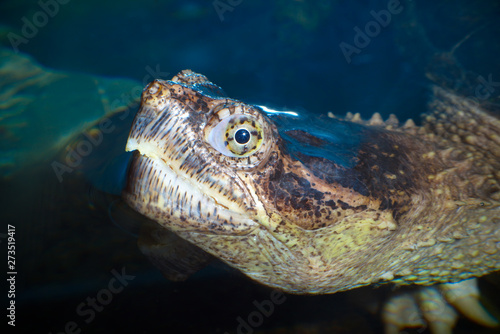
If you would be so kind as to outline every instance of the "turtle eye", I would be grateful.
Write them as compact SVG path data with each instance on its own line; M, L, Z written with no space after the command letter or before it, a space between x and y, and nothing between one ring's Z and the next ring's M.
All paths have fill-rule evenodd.
M239 114L240 115L232 115L220 121L210 132L208 137L208 141L211 146L222 154L231 157L246 157L251 155L257 151L261 147L263 140L263 130L257 119L252 116Z

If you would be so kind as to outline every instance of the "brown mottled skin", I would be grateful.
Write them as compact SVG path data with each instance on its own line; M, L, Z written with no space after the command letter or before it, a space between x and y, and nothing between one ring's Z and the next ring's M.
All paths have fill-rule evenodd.
M299 153L290 156L275 125L256 107L223 96L220 89L203 76L184 70L170 81L155 80L144 89L141 107L130 133L127 149L136 151L123 197L131 207L159 224L156 228L169 230L261 283L293 293L332 293L374 283L429 284L458 281L471 277L477 277L500 269L500 120L477 105L447 90L434 87L434 100L421 128L410 121L400 127L394 117L384 122L376 115L367 123L352 115L338 122L356 122L362 138L351 167L343 167L325 158ZM250 115L262 128L263 143L256 152L246 157L230 157L222 154L207 141L209 132L225 118L235 114ZM322 145L320 138L300 130L292 130L287 135L307 145Z

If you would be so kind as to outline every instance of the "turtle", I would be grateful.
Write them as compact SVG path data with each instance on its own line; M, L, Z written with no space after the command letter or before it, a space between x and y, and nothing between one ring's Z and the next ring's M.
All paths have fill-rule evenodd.
M0 84L1 109L0 120L0 136L2 144L0 155L0 179L7 180L24 167L33 165L36 161L53 158L62 150L66 149L69 143L76 137L90 131L93 126L99 131L99 123L117 113L127 111L126 116L131 113L126 110L136 108L143 83L136 80L98 77L87 74L58 71L46 68L36 62L31 56L14 51L9 48L0 47L0 73L2 77ZM64 162L53 165L60 183L88 153L83 151L89 147L81 147L76 150L71 163ZM92 135L98 135L94 129ZM127 118L122 115L121 120Z
M373 284L420 285L419 293L396 295L385 304L382 313L387 332L392 333L408 326L428 324L434 333L450 331L457 319L455 308L478 323L493 327L499 322L479 304L476 277L500 270L500 120L496 115L449 89L435 85L432 89L434 97L420 127L410 120L401 125L393 115L386 122L376 113L368 122L351 113L342 118L331 114L317 119L289 111L280 111L230 98L204 75L186 69L169 80L155 80L146 86L127 141L126 151L133 152L121 198L132 208L150 220L141 230L140 249L171 279L183 279L215 257L260 283L291 294L329 294Z
M106 276L108 269L100 258L124 259L140 268L144 268L130 249L131 241L114 234L114 226L97 223L94 204L101 201L113 220L135 219L142 224L138 242L140 250L172 281L184 280L218 257L261 283L292 293L322 294L351 289L368 284L394 283L398 285L425 286L409 293L401 288L384 304L381 315L389 333L407 326L428 325L436 332L450 328L457 317L446 301L454 294L467 296L450 304L459 309L475 303L478 294L475 279L463 280L468 274L462 271L465 266L472 278L498 270L498 207L497 174L486 172L498 170L498 120L484 108L447 85L445 76L437 78L433 101L421 127L409 121L401 125L394 115L384 122L378 113L366 122L357 113L341 117L331 114L318 118L251 105L227 97L223 90L201 75L185 70L169 81L155 81L146 87L128 147L129 153L122 153L135 110L136 101L122 96L135 91L142 83L132 80L99 78L88 75L49 70L34 63L30 57L2 48L0 70L4 75L0 88L3 96L2 139L2 185L23 179L25 187L33 182L33 161L41 158L50 171L42 176L49 182L43 184L46 209L37 211L37 202L24 195L5 218L17 222L21 210L39 212L37 224L21 229L20 235L29 237L29 247L23 247L24 280L44 284L49 271L50 283L59 282L69 272L82 279L94 270ZM247 174L248 179L238 183L211 168L209 187L195 185L204 171L200 163L192 176L197 180L188 191L198 190L209 196L204 204L190 213L212 217L260 202L257 213L271 216L259 221L259 233L271 232L272 236L253 248L238 248L236 243L220 248L210 246L209 238L241 240L248 236L240 219L231 215L227 224L207 224L206 217L194 221L190 215L176 215L184 210L179 207L192 199L178 197L179 211L170 212L166 222L164 208L153 213L147 205L154 205L156 198L178 199L151 187L159 184L152 168L142 169L152 182L142 179L137 167L143 152L150 158L158 152L148 141L153 133L141 126L156 116L171 120L172 104L182 106L189 123L179 133L187 136L193 126L208 128L217 124L200 121L214 111L213 104L226 103L229 111L217 110L221 117L234 111L242 112L248 119L240 118L248 132L233 132L238 141L257 139L256 144L228 154L224 138L211 133L205 138L215 146L193 139L177 154L194 154L200 148L207 150L226 171L235 170L232 175ZM352 285L334 286L310 276L306 287L285 272L278 272L283 279L279 285L252 269L251 256L264 255L267 259L254 265L263 268L275 259L266 250L267 241L275 242L284 256L304 239L280 240L290 227L294 233L314 234L329 229L323 215L329 212L353 223L353 235L347 228L337 235L342 239L353 238L347 247L362 243L363 234L355 235L356 228L364 233L376 224L374 231L405 242L403 253L411 255L400 275L389 267L379 276ZM436 197L422 197L422 202L456 196L463 196L460 191L448 193L437 187L420 188L424 185L435 185L453 174L439 174L438 167L454 161L452 173L459 171L455 189L466 189L477 196L454 202L460 212L469 210L477 220L450 225L451 236L433 238L432 221L405 227L417 231L423 237L415 243L399 234L405 218L405 198L434 189ZM426 277L425 269L414 275L405 268L424 254L432 254L455 244L457 251L452 259L444 257L454 269L447 274ZM342 181L341 187L358 193L346 198L322 199L328 184ZM477 305L464 312L479 322L492 327L497 322ZM261 166L286 161L268 182L256 183L254 175L266 176ZM482 237L484 248L477 250L478 258L473 247L461 252L470 235ZM306 269L308 275L319 269L320 253L308 259L314 267ZM213 191L219 176L229 185L222 194ZM86 203L87 179L100 190L91 192L92 204ZM309 174L299 176L289 171L296 166L310 170ZM424 305L439 305L445 311L436 316ZM124 176L129 176L122 197L135 211L120 203ZM3 193L5 198L21 186L16 183ZM354 206L352 201L365 196L369 203ZM331 175L332 162L339 166L342 173ZM409 158L420 154L426 165L419 164ZM68 207L72 210L71 218L58 221L55 217L67 215ZM370 256L390 256L372 248ZM78 262L67 261L70 248ZM83 155L88 147L93 150L80 161L77 154ZM82 213L82 221L66 224ZM177 181L187 180L189 174L179 175ZM368 165L374 174L361 173ZM360 155L371 159L360 165ZM283 221L301 221L296 227ZM247 219L250 230L256 219ZM289 256L290 264L302 263ZM34 117L40 120L37 124L28 124ZM254 181L253 191L244 190ZM55 202L63 207L52 211ZM250 131L256 125L257 137ZM437 150L427 152L428 144ZM374 216L363 216L369 209ZM461 178L462 173L467 173L468 180ZM127 171L129 157L133 163ZM391 159L403 164L390 164ZM386 164L370 164L375 160ZM425 174L428 166L433 174ZM141 140L133 139L139 132ZM401 255L400 263L408 259Z
M128 157L123 151L129 129L138 106L143 83L134 79L100 77L95 75L50 69L38 63L33 56L7 48L0 47L0 136L1 140L0 161L0 176L2 211L2 223L17 226L17 268L22 274L17 279L20 299L30 294L28 287L67 283L74 278L97 277L108 272L107 265L99 261L103 252L110 256L110 250L105 247L114 241L129 244L129 249L136 250L135 240L128 235L117 235L115 226L97 215L99 205L97 191L90 192L89 184L108 194L121 194L119 170L124 170ZM130 263L143 261L141 254L122 252ZM113 231L116 235L111 238L107 231ZM117 250L116 258L122 257ZM1 233L1 240L7 236ZM85 259L77 261L71 259Z

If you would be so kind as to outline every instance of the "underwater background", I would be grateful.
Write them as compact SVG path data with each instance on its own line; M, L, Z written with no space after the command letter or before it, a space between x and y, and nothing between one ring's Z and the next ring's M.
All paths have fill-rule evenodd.
M382 333L384 328L377 315L370 312L369 301L385 290L368 288L326 296L285 296L285 300L253 327L241 330L241 319L247 319L262 301L271 299L272 290L257 284L220 263L212 264L184 282L168 282L138 250L134 224L128 225L125 210L115 198L101 193L119 194L120 173L111 175L106 170L117 170L108 157L121 154L143 87L154 79L169 79L185 68L201 73L223 88L229 97L282 110L292 110L313 115L359 113L365 119L377 112L385 119L395 113L401 122L411 117L417 124L429 100L431 83L445 86L494 106L500 102L500 1L430 1L358 0L352 1L260 0L160 1L1 0L0 5L0 188L0 247L7 255L8 226L15 226L15 284L16 326L7 328L13 332L64 333ZM69 152L81 143L83 138L89 142L83 161L75 158L70 166L63 164ZM496 332L460 319L455 332ZM492 300L500 301L498 279L482 283ZM478 93L477 86L487 82L489 88ZM97 134L97 139L85 137L84 132ZM379 13L393 9L388 19ZM99 122L106 114L108 123Z

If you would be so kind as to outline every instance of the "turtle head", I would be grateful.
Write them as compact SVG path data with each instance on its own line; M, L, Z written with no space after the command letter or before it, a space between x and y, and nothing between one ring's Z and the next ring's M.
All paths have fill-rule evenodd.
M170 81L156 80L144 89L140 108L133 123L126 147L127 151L134 151L122 197L133 209L186 240L259 281L291 291L314 292L339 290L341 286L327 286L341 259L347 259L344 267L349 266L349 259L362 247L366 257L373 256L370 247L372 240L395 229L391 213L379 210L381 203L369 182L374 174L371 162L379 157L375 148L364 147L370 143L380 148L393 147L382 141L384 134L333 120L311 121L227 98L219 87L209 82L206 77L184 70ZM155 241L168 248L159 258L171 257L171 239ZM153 239L158 239L165 230L153 223ZM318 259L318 253L322 256L315 265L312 273L310 258ZM365 168L357 169L360 160L367 162ZM370 160L357 153L365 151L371 156ZM318 277L326 286L317 288ZM165 267L166 260L159 261L157 256L152 256ZM400 166L399 160L389 166ZM387 172L388 166L380 172Z
M255 192L248 177L272 168L277 161L279 153L277 131L273 124L255 107L225 97L221 89L207 80L204 76L185 70L169 81L155 80L144 89L140 106L129 135L126 150L135 152L129 171L127 184L123 192L123 197L130 206L147 217L176 232L192 232L222 234L245 234L257 227L256 217L259 205Z

